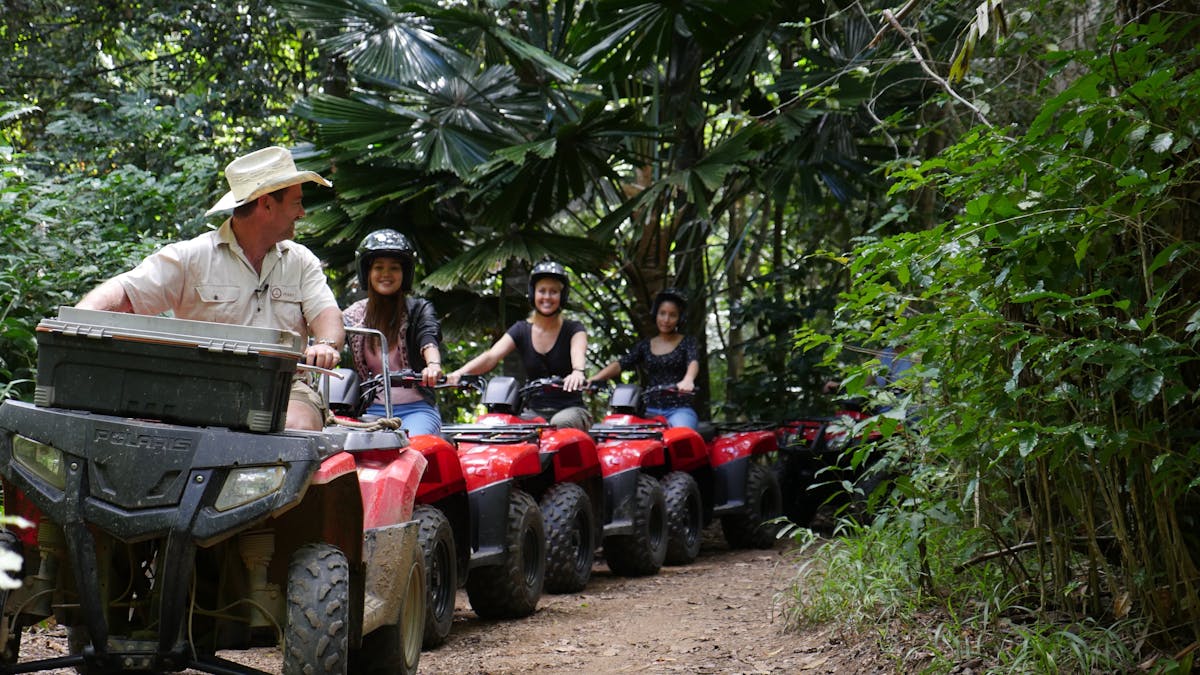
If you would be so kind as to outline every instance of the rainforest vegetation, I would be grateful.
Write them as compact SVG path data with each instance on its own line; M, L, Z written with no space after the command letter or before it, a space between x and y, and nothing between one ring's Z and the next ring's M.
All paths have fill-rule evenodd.
M310 195L298 239L321 255L344 304L354 299L353 247L370 230L390 226L410 236L420 253L417 291L435 302L448 337L447 362L461 362L526 312L524 275L533 262L552 257L572 270L571 312L588 325L592 370L652 329L648 304L664 285L688 290L688 328L703 344L702 404L713 419L782 419L832 410L821 383L840 378L845 394L888 397L888 411L869 423L884 433L897 478L871 522L843 524L798 585L789 620L904 626L935 613L941 628L927 637L935 669L947 672L979 655L998 670L1188 670L1200 632L1200 444L1198 407L1200 152L1200 3L1193 0L907 0L663 0L241 0L237 2L0 0L0 395L29 399L36 370L36 323L159 246L219 224L202 215L225 189L220 170L234 156L272 143L290 147L301 164L331 175L336 189ZM901 348L917 364L888 392L870 387L881 349Z

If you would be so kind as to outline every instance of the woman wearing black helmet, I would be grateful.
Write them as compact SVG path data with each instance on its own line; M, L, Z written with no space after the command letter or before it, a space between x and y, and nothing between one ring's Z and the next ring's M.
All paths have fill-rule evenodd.
M410 435L437 434L441 428L441 419L430 387L436 383L441 373L440 341L442 335L432 302L407 295L412 290L415 255L413 247L403 235L390 228L371 232L359 245L356 257L359 284L367 293L367 297L354 303L343 312L345 326L371 328L382 332L387 339L389 350L387 362L390 370L412 369L421 373L424 386L415 389L392 388L393 415L402 419L402 426ZM360 334L347 334L356 370L364 379L382 372L379 341ZM367 410L368 414L381 416L385 414L382 389L376 400Z
M533 380L555 376L563 378L562 391L552 390L538 393L527 402L526 414L537 413L558 427L571 427L587 430L591 425L591 417L582 400L581 390L586 383L585 374L587 340L585 329L580 322L563 318L561 313L569 294L569 279L562 264L544 260L533 267L530 276L528 297L533 310L528 319L514 323L492 347L446 377L449 383L457 383L462 375L486 373L491 370L507 355L515 350L520 356L527 379Z
M644 373L644 386L648 387L673 385L680 393L656 392L648 393L646 411L650 416L663 416L671 427L685 426L698 429L698 416L689 403L690 398L682 395L694 393L696 377L699 371L698 348L694 337L681 334L678 330L684 321L687 301L685 294L675 288L667 288L656 295L652 309L658 333L655 337L639 341L629 353L610 363L593 377L591 381L603 381L617 376L624 370L639 367Z

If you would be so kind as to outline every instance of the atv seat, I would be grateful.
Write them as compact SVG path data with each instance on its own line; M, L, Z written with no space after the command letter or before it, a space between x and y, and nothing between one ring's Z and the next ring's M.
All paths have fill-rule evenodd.
M366 408L368 402L362 400L361 381L357 372L349 368L336 368L335 372L341 374L342 378L330 377L325 378L328 383L328 396L327 401L331 412L337 415L352 417L359 417Z

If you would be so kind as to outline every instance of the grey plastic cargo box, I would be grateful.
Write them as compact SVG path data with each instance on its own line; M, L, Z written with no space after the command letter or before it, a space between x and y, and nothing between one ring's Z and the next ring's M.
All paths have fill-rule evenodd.
M292 331L150 316L60 307L57 318L42 320L37 327L38 367L35 400L36 406L66 408L198 426L219 426L261 432L281 431L284 424L292 380L303 351L302 339Z

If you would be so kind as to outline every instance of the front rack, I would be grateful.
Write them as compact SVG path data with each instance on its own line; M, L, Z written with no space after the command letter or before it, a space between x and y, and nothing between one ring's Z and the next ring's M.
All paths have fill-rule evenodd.
M650 439L661 440L665 426L660 423L647 423L645 424L617 425L599 424L590 428L588 433L597 440L629 440Z
M495 426L471 424L444 426L441 433L454 443L497 444L513 444L539 441L541 429L550 428L547 424L530 423L513 425Z

